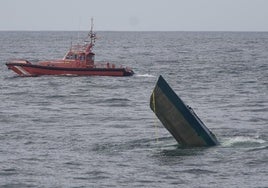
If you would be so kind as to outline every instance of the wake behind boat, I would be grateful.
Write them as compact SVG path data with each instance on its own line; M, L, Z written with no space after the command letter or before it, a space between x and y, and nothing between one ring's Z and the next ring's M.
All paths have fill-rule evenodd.
M59 60L41 61L36 63L32 63L26 60L13 60L6 63L7 67L12 70L16 73L21 76L29 76L52 75L65 75L88 76L132 76L134 73L132 69L127 67L121 67L123 66L118 67L114 64L108 62L100 63L102 62L95 63L94 60L95 55L92 50L96 39L96 35L93 31L93 19L91 25L91 29L88 35L86 41L85 39L84 44L72 45L70 49L63 58Z

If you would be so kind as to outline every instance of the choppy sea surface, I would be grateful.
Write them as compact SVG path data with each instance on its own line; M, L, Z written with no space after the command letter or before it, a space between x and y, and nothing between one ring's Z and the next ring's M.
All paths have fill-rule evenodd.
M88 33L84 32L8 32L0 31L0 187L77 187L199 187L268 187L268 32L98 32L99 38L95 47L96 61L109 61L116 64L132 67L135 72L134 77L86 77L64 76L18 77L4 65L7 60L17 58L22 58L33 62L46 59L62 58L71 45L82 39ZM220 140L220 146L205 148L181 148L149 108L149 99L159 75L162 75L184 102L191 106L206 125Z

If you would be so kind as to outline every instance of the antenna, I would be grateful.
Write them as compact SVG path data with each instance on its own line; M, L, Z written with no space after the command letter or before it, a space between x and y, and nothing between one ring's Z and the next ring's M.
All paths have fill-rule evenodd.
M91 21L91 28L90 32L93 32L93 28L94 24L93 21L94 21L92 16Z
M93 46L95 42L96 36L96 35L93 31L93 25L94 27L93 18L92 16L91 21L91 28L89 33L90 41L91 45Z
M78 22L78 26L77 39L77 43L79 43L80 38L81 24L81 18L80 16Z

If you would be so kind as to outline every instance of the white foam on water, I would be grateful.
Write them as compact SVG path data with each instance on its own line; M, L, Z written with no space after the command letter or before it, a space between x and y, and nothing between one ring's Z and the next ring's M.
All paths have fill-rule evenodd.
M256 144L262 144L266 142L267 141L257 138L242 136L238 136L236 137L230 138L226 140L222 143L222 145L227 147L230 146L244 145L249 144L247 145Z
M135 76L140 77L148 77L149 78L156 77L156 76L149 74L138 74Z

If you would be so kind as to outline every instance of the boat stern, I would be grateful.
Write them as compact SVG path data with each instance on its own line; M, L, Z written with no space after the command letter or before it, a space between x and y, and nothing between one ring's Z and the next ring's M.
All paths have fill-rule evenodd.
M134 75L134 71L133 70L129 68L125 68L123 75L124 76L133 76Z

